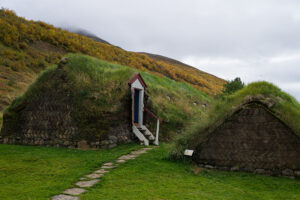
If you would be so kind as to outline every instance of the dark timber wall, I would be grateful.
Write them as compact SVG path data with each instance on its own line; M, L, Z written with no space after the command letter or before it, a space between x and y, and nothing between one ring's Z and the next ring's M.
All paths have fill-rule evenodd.
M300 138L292 132L293 131L272 114L264 105L256 103L250 103L235 113L209 135L206 141L198 145L193 156L194 161L208 168L217 168L240 171L254 171L258 173L276 175L292 176L300 171Z

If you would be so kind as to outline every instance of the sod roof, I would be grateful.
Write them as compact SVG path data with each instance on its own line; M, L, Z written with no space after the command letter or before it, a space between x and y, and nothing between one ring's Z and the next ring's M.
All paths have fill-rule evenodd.
M255 82L250 84L246 87L233 94L221 98L214 103L211 107L205 118L201 119L183 135L176 139L170 153L170 157L176 159L182 159L184 149L192 149L196 146L204 141L210 133L211 133L228 118L234 113L245 105L251 103L255 103L263 104L265 108L269 110L271 114L280 120L290 128L294 133L300 137L300 105L295 98L284 92L276 86L267 82L262 81L260 82Z
M37 79L22 96L13 101L11 105L6 110L4 115L18 115L18 108L45 91L54 91L57 93L67 93L71 99L70 103L75 108L72 114L73 118L78 124L80 133L93 134L97 134L101 135L101 129L94 124L88 119L95 118L101 114L112 113L117 116L125 109L122 103L130 98L130 92L128 82L135 73L139 72L148 86L146 91L149 97L148 108L158 116L164 122L161 128L161 137L166 139L170 138L186 125L194 117L200 118L204 112L204 108L201 107L202 103L208 103L212 101L209 96L189 85L185 83L175 81L160 75L157 76L146 72L142 72L125 66L114 64L99 60L95 58L78 54L69 54L66 59L57 66L53 66L40 75Z

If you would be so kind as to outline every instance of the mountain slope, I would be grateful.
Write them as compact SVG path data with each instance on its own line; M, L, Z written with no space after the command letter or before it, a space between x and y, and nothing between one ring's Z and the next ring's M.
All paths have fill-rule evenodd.
M67 31L75 33L80 35L85 36L92 39L97 42L100 42L106 44L111 45L110 43L106 41L101 38L100 38L96 35L88 31L83 29L73 28L65 28L66 31L67 29Z
M33 82L39 73L47 67L56 63L68 52L86 54L110 62L127 66L161 76L165 76L177 81L185 82L198 89L212 96L218 94L222 89L225 81L219 78L206 74L202 73L198 70L169 63L164 61L160 61L153 59L148 56L143 54L126 51L114 46L95 41L87 37L63 30L39 21L30 21L16 15L13 11L2 9L0 11L0 99L0 112L17 96L21 94L25 91L29 84Z
M219 78L215 76L200 70L194 67L181 62L172 58L170 58L165 56L149 53L145 52L141 52L139 53L144 54L157 61L169 64L169 65L176 66L184 70L185 70L186 73L193 73L200 77L204 78L202 79L207 79L207 81L216 81L214 80ZM217 81L216 84L219 84Z
M161 61L171 64L176 65L180 65L191 68L198 70L195 67L188 65L172 58L171 58L164 56L156 54L149 53L145 52L141 52L139 53L144 54L155 60L160 61ZM206 73L200 70L199 71L204 73Z

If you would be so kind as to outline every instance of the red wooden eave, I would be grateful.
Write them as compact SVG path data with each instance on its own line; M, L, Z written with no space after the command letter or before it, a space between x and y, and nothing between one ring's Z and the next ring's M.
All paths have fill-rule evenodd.
M148 87L147 86L145 82L140 74L141 73L139 73L135 74L129 81L128 84L130 85L136 81L138 79L144 88Z

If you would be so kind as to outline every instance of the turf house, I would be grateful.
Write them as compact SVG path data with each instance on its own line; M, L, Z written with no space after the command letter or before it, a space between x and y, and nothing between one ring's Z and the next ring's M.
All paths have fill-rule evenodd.
M145 91L147 86L141 75L131 70L124 71L122 67L114 69L113 65L109 65L109 67L101 69L101 63L99 68L85 63L94 59L75 55L68 59L66 58L61 61L57 67L53 67L42 74L23 96L15 100L5 113L3 126L1 132L1 137L2 143L50 146L77 148L85 149L90 148L111 148L119 144L133 142L137 142L144 145L154 144L158 145L159 119L151 112L144 107L148 98ZM147 116L156 118L157 125L153 130L156 134L153 135L145 125L146 121L144 111L148 112ZM79 65L74 68L75 62ZM78 64L84 61L83 65ZM107 68L106 72L102 71Z
M178 150L186 148L194 150L192 157L193 161L202 167L236 171L245 171L271 175L290 176L298 175L300 171L300 163L299 104L290 96L271 84L264 82L259 82L251 84L237 93L228 97L224 100L220 100L211 110L207 121L203 120L203 124L199 126L195 132L184 139L182 138L177 141L177 145L182 147L180 148L176 147L170 155L174 157L180 157Z

